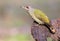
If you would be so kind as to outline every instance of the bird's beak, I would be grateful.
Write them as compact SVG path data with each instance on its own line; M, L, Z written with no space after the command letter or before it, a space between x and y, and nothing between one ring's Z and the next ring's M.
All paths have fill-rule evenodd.
M21 7L26 10L28 9L24 6Z
M24 5L23 7L22 5L21 8L25 9Z
M24 9L27 10L28 10L25 6L20 7Z

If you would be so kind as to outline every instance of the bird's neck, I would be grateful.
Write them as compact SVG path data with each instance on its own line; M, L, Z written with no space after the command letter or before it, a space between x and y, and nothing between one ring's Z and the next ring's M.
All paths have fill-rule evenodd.
M29 12L28 10L29 14L33 14L34 13L34 9L32 8L30 8Z

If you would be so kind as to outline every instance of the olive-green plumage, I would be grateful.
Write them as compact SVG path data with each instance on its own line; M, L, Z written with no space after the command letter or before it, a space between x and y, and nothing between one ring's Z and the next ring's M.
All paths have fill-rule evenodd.
M37 18L43 22L46 23L48 23L49 25L50 21L46 15L44 15L46 14L41 11L37 9L35 9L34 12L34 14L36 17Z

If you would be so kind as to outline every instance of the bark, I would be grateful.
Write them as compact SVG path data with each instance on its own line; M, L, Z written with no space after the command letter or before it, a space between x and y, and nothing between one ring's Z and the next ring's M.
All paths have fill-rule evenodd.
M60 19L55 19L57 20L52 20L51 23L53 26L55 30L56 28L56 33L55 34L51 34L47 28L45 26L37 24L38 23L33 22L31 29L31 33L33 37L35 40L36 41L47 41L47 37L51 37L52 39L52 41L60 41Z

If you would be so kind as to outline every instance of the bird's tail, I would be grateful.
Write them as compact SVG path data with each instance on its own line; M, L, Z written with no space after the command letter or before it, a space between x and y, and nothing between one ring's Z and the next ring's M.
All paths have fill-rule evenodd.
M55 30L52 26L51 24L45 23L44 24L40 24L40 25L43 25L48 28L49 32L53 34L55 34ZM38 24L40 23L37 22L35 20L34 23Z
M43 24L43 25L47 27L50 33L55 34L55 30L54 32L55 29L51 26L53 25L47 23Z

